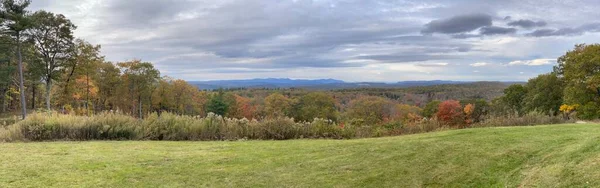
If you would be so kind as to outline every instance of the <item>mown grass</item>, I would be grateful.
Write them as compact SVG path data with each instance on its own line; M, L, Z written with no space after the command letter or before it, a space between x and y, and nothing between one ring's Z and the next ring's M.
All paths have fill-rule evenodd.
M600 125L592 124L578 125L563 125L499 128L484 128L457 130L396 137L350 140L314 140L203 142L104 141L81 142L1 143L0 152L0 187L600 187Z

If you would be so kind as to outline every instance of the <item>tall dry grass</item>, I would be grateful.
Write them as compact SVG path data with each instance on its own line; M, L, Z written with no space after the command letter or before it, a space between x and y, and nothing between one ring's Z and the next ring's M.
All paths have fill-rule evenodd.
M114 113L103 113L87 117L54 113L34 113L27 118L12 125L0 128L0 141L42 141L65 140L169 140L177 141L182 140L239 140L243 139L264 140L278 140L312 138L344 139L358 137L353 127L341 127L337 124L329 120L317 119L311 122L296 122L291 118L283 118L267 119L259 121L255 120L225 118L221 116L210 114L206 117L181 116L169 113L151 114L142 120L125 115ZM360 134L365 137L371 136Z
M495 127L518 126L524 126L541 125L554 124L569 123L573 123L573 120L568 120L562 117L558 116L551 116L541 113L533 111L522 116L513 115L499 116L492 116L488 117L483 121L473 125L473 127Z
M80 116L55 113L33 113L26 119L7 126L0 127L0 141L8 142L17 141L46 141L69 140L77 141L92 140L169 140L173 141L190 140L194 141L215 140L278 140L314 138L339 139L362 138L411 134L466 127L450 127L435 120L426 120L405 124L401 122L389 122L378 125L346 124L339 124L325 119L315 119L311 122L297 122L290 118L277 118L260 120L237 119L227 118L213 114L204 117L184 116L168 113L150 114L144 119L138 119L118 113L103 113L90 116ZM565 123L564 118L548 116L538 113L531 113L521 117L489 117L484 121L467 127L516 126Z

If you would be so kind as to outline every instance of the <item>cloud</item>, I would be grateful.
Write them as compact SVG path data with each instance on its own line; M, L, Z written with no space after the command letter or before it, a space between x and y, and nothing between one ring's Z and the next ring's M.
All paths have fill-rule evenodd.
M539 37L556 36L563 36L580 35L584 32L582 31L571 28L563 28L561 29L539 29L527 34L527 36Z
M557 0L552 3L532 0L513 1L437 0L374 0L368 1L358 0L185 0L33 0L32 11L41 9L64 14L78 26L75 35L92 43L102 45L102 50L107 60L115 62L136 59L152 62L164 73L177 78L192 80L267 77L290 77L337 78L358 81L389 81L423 79L514 80L527 80L530 74L518 75L521 71L526 73L552 71L550 66L496 66L492 70L469 66L474 59L492 62L508 62L519 59L523 60L540 57L553 57L562 54L576 43L596 40L596 35L575 36L598 31L600 24L585 22L597 18L599 5L592 0L577 0L582 2L577 4ZM521 34L522 25L510 26L505 24L518 21L523 15L537 23L541 17L555 28L533 26L534 34ZM472 74L477 68L486 74ZM559 39L544 36L564 36ZM503 19L507 14L515 17ZM370 75L369 71L381 73ZM398 71L405 71L399 76Z
M460 15L445 19L436 20L432 21L425 25L425 28L421 32L424 34L440 33L449 34L454 34L468 32L473 31L482 27L487 26L492 26L492 16L485 14L478 13L476 14L472 14Z
M566 28L554 29L539 29L525 35L527 36L538 37L559 36L572 36L581 35L585 33L592 32L600 32L600 23L588 23L590 24L585 24L574 28L564 27Z
M424 61L435 60L452 59L456 57L445 55L430 55L426 54L418 55L405 55L395 54L391 54L389 55L372 55L358 56L357 59L364 59L375 60L384 62L395 63L417 62Z
M415 66L424 67L444 67L449 65L449 63L418 63L414 65L417 65Z
M484 35L476 34L471 34L462 33L458 34L450 35L453 37L451 38L459 39L463 39L476 38L481 37Z
M510 66L524 65L527 66L536 66L551 65L555 63L557 61L554 59L536 59L532 60L521 60L513 61L507 64Z
M471 64L470 65L470 66L475 67L481 67L489 65L489 63L483 62L479 62Z
M480 30L480 34L483 35L499 35L508 34L512 34L516 33L517 30L514 28L509 28L493 26L485 26L487 27L482 27Z
M525 28L527 29L535 27L543 27L547 25L548 24L544 21L534 21L525 19L521 19L519 20L510 22L506 25Z

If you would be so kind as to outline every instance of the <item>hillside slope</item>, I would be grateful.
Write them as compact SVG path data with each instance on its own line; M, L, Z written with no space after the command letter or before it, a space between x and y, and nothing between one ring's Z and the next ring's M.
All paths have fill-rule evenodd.
M205 186L216 187L415 187L423 186L432 187L532 187L600 187L600 125L587 124L583 125L562 125L527 127L469 129L387 138L352 140L241 141L237 142L68 142L42 143L0 143L0 187L29 187L33 186L74 187L154 187L158 186L191 187Z

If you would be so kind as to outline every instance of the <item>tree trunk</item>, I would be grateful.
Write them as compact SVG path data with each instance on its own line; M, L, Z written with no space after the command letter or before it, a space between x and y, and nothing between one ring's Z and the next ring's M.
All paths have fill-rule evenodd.
M52 80L49 76L46 81L46 107L49 112L51 109L51 100L50 96L51 92Z
M25 95L24 83L23 68L22 57L21 48L20 33L17 33L17 46L18 60L18 64L20 83L19 85L20 89L21 108L22 110L22 118L25 119L27 114Z
M138 96L139 106L139 118L142 119L143 118L142 113L142 104L141 95Z
M90 115L89 114L89 107L90 99L89 97L90 93L89 72L90 71L86 71L86 102L85 104L86 114Z
M0 112L2 113L6 112L6 108L5 93L6 92L5 89L0 89L0 105L2 105L1 111Z
M31 106L32 110L35 110L36 106L36 88L35 84L32 84L32 104Z

